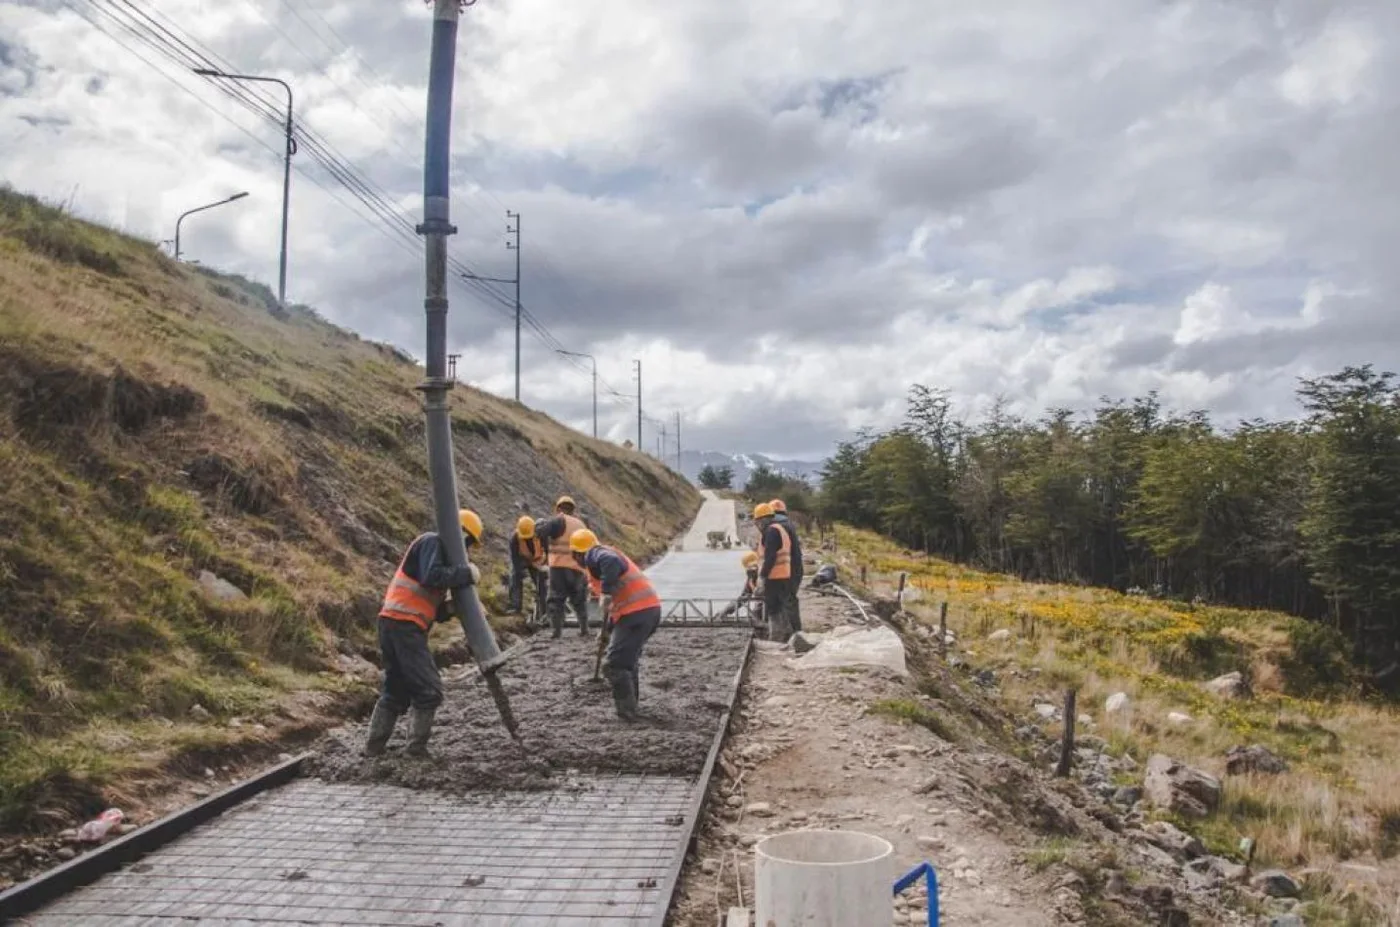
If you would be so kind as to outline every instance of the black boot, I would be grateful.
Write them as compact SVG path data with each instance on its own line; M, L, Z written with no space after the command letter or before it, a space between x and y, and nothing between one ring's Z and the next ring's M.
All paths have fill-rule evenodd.
M609 668L607 672L611 683L616 712L619 718L626 722L631 722L636 720L638 716L638 707L636 694L633 687L634 683L630 671Z
M550 602L547 607L548 616L552 629L551 639L558 639L561 637L564 624L564 609L562 603L558 603Z
M388 740L392 734L399 716L392 711L381 701L376 703L369 724L368 738L364 750L366 756L374 757L382 755L385 751Z
M427 746L431 733L435 712L435 708L414 708L411 717L409 738L406 753L412 756L424 756L427 752Z

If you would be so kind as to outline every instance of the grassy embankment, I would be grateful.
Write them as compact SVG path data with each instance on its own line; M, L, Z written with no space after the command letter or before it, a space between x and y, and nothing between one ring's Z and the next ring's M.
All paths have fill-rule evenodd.
M423 372L409 357L327 323L304 306L282 311L265 286L173 263L153 245L71 218L26 196L0 189L0 830L27 827L88 813L113 796L102 789L229 750L251 749L324 724L364 703L369 686L344 671L346 656L368 651L377 602L399 551L431 521L418 383ZM572 492L602 536L642 556L660 550L694 513L699 494L653 459L582 435L520 405L466 387L451 396L462 501L478 509L488 526L483 598L498 606L505 539L520 512L542 515L559 493ZM220 602L202 593L197 579L205 569L236 585L247 598Z
M1345 661L1308 622L1283 614L1165 601L1090 588L1029 583L910 553L876 534L839 528L838 559L849 570L867 566L871 588L889 596L900 572L907 572L914 591L906 608L919 620L937 626L939 602L949 602L948 624L972 669L992 668L1010 714L1025 718L1033 701L1047 699L1058 705L1062 689L1077 688L1079 708L1116 754L1130 753L1140 764L1159 751L1218 775L1224 784L1223 806L1205 821L1173 821L1201 838L1211 852L1238 859L1241 837L1255 839L1255 865L1278 865L1302 875L1308 923L1369 924L1400 916L1400 780L1394 760L1400 750L1400 713L1395 706L1365 699L1349 684ZM1275 775L1224 775L1224 752L1233 745L1267 745L1290 763L1290 771ZM1251 684L1252 694L1243 698L1219 698L1202 687L1205 680L1239 670ZM1106 714L1104 700L1115 691L1131 696L1129 711ZM1009 642L992 643L987 636L1001 628L1013 632ZM1173 725L1166 716L1175 710L1193 720ZM1043 852L1063 856L1073 849L1054 845Z

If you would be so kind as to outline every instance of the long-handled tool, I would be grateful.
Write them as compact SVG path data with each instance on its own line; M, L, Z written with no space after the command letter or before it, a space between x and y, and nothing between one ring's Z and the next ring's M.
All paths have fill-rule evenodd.
M599 634L598 646L596 652L594 672L592 677L593 681L601 681L601 666L612 631L612 627L608 614L607 600L605 597L601 610L602 627Z

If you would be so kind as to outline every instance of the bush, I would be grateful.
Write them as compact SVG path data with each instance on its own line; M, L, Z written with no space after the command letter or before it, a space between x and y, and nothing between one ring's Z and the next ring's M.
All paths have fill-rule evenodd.
M1279 662L1284 678L1286 692L1296 696L1323 695L1344 688L1351 682L1351 670L1348 641L1337 629L1316 622L1296 618L1288 624L1290 650Z

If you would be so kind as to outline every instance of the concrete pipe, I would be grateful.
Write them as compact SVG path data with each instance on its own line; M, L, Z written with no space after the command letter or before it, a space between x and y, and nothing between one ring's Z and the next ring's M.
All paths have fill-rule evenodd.
M893 924L893 846L883 838L858 832L827 830L804 830L775 835L762 840L755 845L755 887L756 923L768 927L889 927Z

